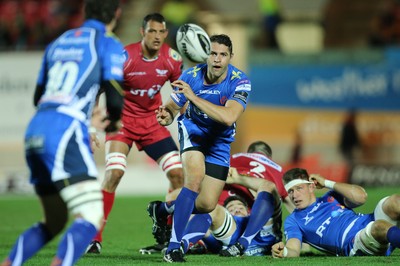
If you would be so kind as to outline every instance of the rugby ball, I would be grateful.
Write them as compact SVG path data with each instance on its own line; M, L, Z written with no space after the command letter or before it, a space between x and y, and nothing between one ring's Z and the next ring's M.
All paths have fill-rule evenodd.
M176 38L176 42L179 52L193 62L198 63L205 62L208 57L210 53L210 48L211 44L210 39L208 35L203 28L195 24L189 23L180 26L177 33Z

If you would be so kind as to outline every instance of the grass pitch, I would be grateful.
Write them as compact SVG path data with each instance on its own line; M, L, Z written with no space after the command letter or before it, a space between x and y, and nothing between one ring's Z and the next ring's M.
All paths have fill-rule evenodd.
M103 235L103 249L100 255L89 254L81 258L76 265L94 265L98 266L134 265L138 264L147 265L155 265L163 262L160 254L150 255L142 255L138 252L140 248L154 243L151 233L151 221L147 214L146 209L148 202L156 199L163 200L163 195L149 197L117 196L114 207ZM309 255L298 258L291 258L280 260L269 257L253 257L225 258L214 255L187 255L187 264L194 265L229 265L233 266L246 264L259 265L271 264L278 265L367 265L400 265L400 251L396 250L390 257L334 257L325 255L313 250ZM5 258L19 234L41 218L41 209L37 199L33 196L11 195L0 195L0 262ZM369 196L367 204L356 210L364 213L373 211L376 204L382 197L396 193L400 193L400 188L368 188L367 191ZM56 251L60 236L58 236L36 255L24 265L49 265Z

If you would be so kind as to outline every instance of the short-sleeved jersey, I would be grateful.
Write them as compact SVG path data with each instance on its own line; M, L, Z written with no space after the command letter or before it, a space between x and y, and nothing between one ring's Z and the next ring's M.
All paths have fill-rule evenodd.
M122 82L123 78L123 66L124 60L123 53L123 47L119 40L110 33L106 32L106 28L104 24L96 20L87 20L81 27L67 31L58 38L47 47L43 59L38 79L37 84L45 87L44 92L39 101L38 106L39 111L47 109L58 109L56 110L88 124L91 116L92 110L101 82L107 80L116 80Z
M195 95L216 105L224 106L228 100L234 100L241 104L245 110L251 90L251 82L243 72L232 65L228 65L227 74L226 78L221 83L208 85L204 83L204 79L207 72L207 64L200 64L184 71L179 79L182 80L190 85ZM207 134L211 134L215 136L224 137L232 143L236 125L228 126L224 125L213 120L193 104L189 102L186 112L178 118L178 120L183 118L183 116L193 121L193 123ZM187 101L186 97L182 94L176 94L172 93L171 98L178 106L183 107Z
M126 59L124 67L124 85L126 92L124 102L123 116L138 117L154 116L154 112L162 103L162 98L160 91L164 84L168 81L174 81L178 79L182 72L182 59L180 55L166 44L163 44L160 49L157 58L153 59L147 59L143 56L141 42L137 42L126 46L124 53Z
M343 197L333 191L330 191L321 197L317 198L315 203L302 210L296 209L286 219L284 224L286 239L296 238L303 242L309 243L312 246L322 251L341 256L348 256L351 249L354 243L354 238L359 231L366 227L368 223L374 220L374 214L359 214L348 208L343 205Z
M282 199L286 198L288 194L284 187L282 180L283 173L281 166L263 154L259 153L238 153L232 155L230 162L231 166L236 168L239 174L256 178L262 178L269 181L273 182L276 186L279 193ZM227 197L234 195L238 195L245 199L251 208L254 202L254 197L252 193L246 188L240 185L232 184L226 184L223 190L219 199L219 203L221 206Z

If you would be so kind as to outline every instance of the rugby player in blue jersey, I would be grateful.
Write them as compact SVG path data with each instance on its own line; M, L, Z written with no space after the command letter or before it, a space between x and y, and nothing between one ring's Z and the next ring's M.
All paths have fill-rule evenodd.
M211 35L211 51L206 64L200 64L185 71L177 81L171 82L175 90L167 103L156 111L156 116L160 124L164 126L170 125L182 108L187 106L186 110L178 117L178 123L180 150L185 180L185 184L175 202L172 229L172 235L164 259L168 262L184 262L183 252L180 248L184 230L192 213L207 213L213 210L217 204L228 174L230 155L230 145L234 140L236 129L236 122L246 107L251 90L251 84L245 73L230 64L233 55L232 48L232 43L228 35ZM152 217L155 226L159 226L158 222L161 215L155 203Z
M98 174L90 146L90 138L88 130L97 95L100 90L105 91L108 115L99 120L109 120L105 123L96 123L104 126L105 132L116 132L119 128L119 121L123 103L123 98L121 85L123 78L123 46L111 33L121 12L118 0L85 0L85 21L81 27L67 31L55 40L46 49L41 66L33 101L38 110L31 120L25 134L25 150L26 158L31 174L31 180L44 212L43 220L35 224L20 235L8 256L1 265L20 265L35 254L59 233L63 230L68 221L68 212L75 218L61 239L55 257L50 265L74 265L81 256L101 225L103 216L103 206L101 189L97 179ZM96 111L96 118L99 119L99 115Z
M399 226L400 214L400 195L396 194L385 197L378 203L373 213L367 214L356 213L352 209L365 203L368 195L363 188L357 185L335 182L315 174L309 175L305 169L295 168L286 172L283 177L286 189L296 208L286 219L284 223L284 231L286 238L286 245L282 242L275 244L272 249L272 254L274 258L295 257L300 257L301 243L308 243L317 249L332 255L343 256L389 255L393 249L400 247L400 230ZM322 188L329 188L328 192L321 197L316 197L314 191Z

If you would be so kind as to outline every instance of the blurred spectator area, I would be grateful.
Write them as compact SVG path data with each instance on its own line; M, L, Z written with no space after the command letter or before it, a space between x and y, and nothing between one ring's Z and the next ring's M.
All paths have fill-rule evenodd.
M233 22L243 24L247 30L247 37L250 47L257 49L278 49L284 52L292 53L301 52L313 53L332 48L357 48L369 46L371 32L374 25L373 21L383 13L389 4L397 0L304 0L248 0L244 6L242 0L221 0L217 1L209 0L198 1L192 0L177 0L173 2L182 2L190 4L195 8L189 22L198 23L203 26L221 23L226 26ZM68 28L79 26L83 22L82 5L83 0L0 0L0 50L39 50ZM123 0L122 22L117 31L122 40L130 38L127 42L135 41L140 38L138 31L143 16L148 13L161 11L163 6L172 0ZM263 20L268 8L279 15L279 23L275 32L277 45L271 46L263 24Z
M83 0L0 0L0 50L15 50L19 51L26 50L41 50L55 38L68 29L77 27L81 25L84 19L82 6ZM121 3L127 2L126 0L122 0Z
M81 10L81 6L82 0L2 0L0 3L0 36L1 34L0 46L2 50L27 50L42 49L48 43L61 33L70 28L75 27L81 24L83 20Z

